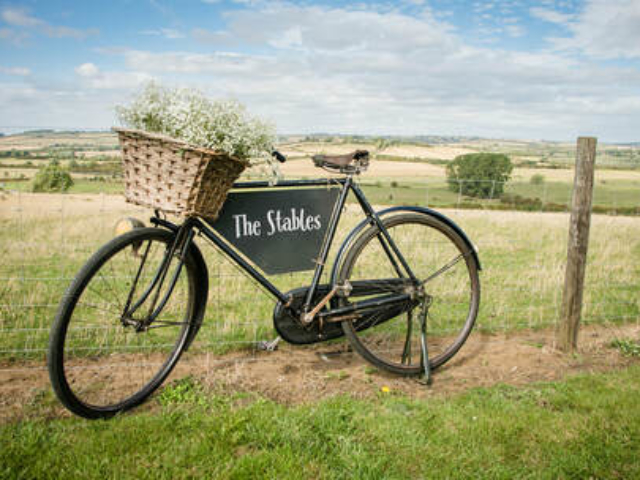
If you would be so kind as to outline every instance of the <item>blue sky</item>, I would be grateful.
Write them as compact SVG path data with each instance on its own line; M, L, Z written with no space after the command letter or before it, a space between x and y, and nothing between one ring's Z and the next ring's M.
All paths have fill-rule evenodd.
M280 133L306 133L475 135L496 138L572 140L579 135L596 135L603 141L640 141L640 0L564 0L522 1L402 0L397 2L289 1L251 0L124 0L71 2L58 0L7 2L0 0L0 132L22 127L107 128L115 124L114 106L127 102L144 83L152 79L167 85L197 88L214 97L239 99L253 112L274 121Z

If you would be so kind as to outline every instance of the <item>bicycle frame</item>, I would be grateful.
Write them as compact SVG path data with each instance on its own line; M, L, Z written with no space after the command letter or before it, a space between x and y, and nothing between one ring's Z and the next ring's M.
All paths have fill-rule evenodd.
M305 315L314 312L307 323L311 322L321 307L331 299L328 295L313 309L312 301L317 291L349 191L353 193L366 217L367 222L378 227L380 231L378 238L399 279L409 280L414 285L418 285L419 281L415 276L379 217L358 186L353 180L352 174L340 179L297 180L278 182L277 187L299 188L313 186L328 186L336 184L341 185L341 190L334 207L320 251L302 310ZM194 230L202 234L244 271L262 286L282 304L287 305L291 299L271 282L259 271L239 254L230 243L217 233L213 224L207 220L196 217L189 217L179 226L157 216L150 220L158 226L164 227L176 232L176 243L166 255L173 255L177 251L181 252L180 262L184 261L184 255L194 237ZM322 313L318 317L327 319L334 315L341 318L364 309L377 308L411 300L411 293L398 293L366 300ZM155 309L156 297L153 303L150 315L146 323L151 323L160 312L172 292L177 276L175 275L159 306ZM266 188L270 186L268 182L239 182L234 184L233 189L238 190ZM150 290L156 288L161 289L164 280L165 272L158 272ZM166 261L161 265L161 270L168 269L170 261ZM337 286L334 285L331 296L335 295ZM144 303L144 299L135 304ZM179 272L181 264L177 267ZM148 297L150 291L144 297Z

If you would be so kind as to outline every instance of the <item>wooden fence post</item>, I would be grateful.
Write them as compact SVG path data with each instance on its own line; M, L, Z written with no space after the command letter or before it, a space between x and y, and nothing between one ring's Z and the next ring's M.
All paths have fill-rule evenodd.
M560 321L557 329L556 344L557 348L566 352L574 351L577 347L577 339L581 314L589 235L594 177L594 173L597 139L592 137L579 137L577 141L577 149L575 173L569 231L568 249L563 298Z

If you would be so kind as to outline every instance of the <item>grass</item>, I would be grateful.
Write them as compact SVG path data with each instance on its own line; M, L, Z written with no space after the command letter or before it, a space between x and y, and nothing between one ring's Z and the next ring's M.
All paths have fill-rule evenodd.
M490 209L564 209L570 200L572 171L567 170L515 169L513 180L505 187L513 203L465 198L450 190L436 168L436 177L363 178L362 185L370 201L378 205L426 205L439 209L450 207L477 208L473 211L446 211L480 248L480 257L484 267L481 277L483 292L478 327L486 332L551 326L557 321L562 288L568 219L566 214L494 212ZM0 252L6 260L0 266L0 322L0 360L41 359L44 353L49 327L62 294L76 272L92 252L113 236L113 224L122 216L133 215L146 220L150 213L123 207L122 202L115 204L110 194L121 195L123 185L114 181L94 181L78 175L70 194L35 197L30 205L11 204L4 215L0 211ZM637 235L637 219L597 216L593 219L584 313L584 323L637 321L640 314L640 267L629 261L640 253L640 240ZM243 348L257 340L273 336L272 320L273 300L239 273L235 268L199 240L207 258L211 286L206 320L194 348L218 352ZM607 170L597 170L594 205L598 211L629 211L639 206L640 179L635 172L624 173ZM284 291L310 283L310 272L272 277L277 287ZM361 218L351 206L336 239L336 245ZM7 182L7 188L15 188L29 203L29 182ZM544 146L532 145L520 154L533 157L544 150ZM533 173L545 174L544 183L535 185L529 181ZM85 141L83 135L70 135L61 143ZM106 148L108 144L109 135L97 135ZM556 147L569 156L573 146ZM27 138L29 145L41 144L42 139ZM497 143L492 148L516 148L512 145Z
M640 381L640 366L613 373L583 375L561 382L535 385L524 388L504 386L476 389L453 398L420 400L381 394L372 400L357 400L346 396L323 400L313 404L288 407L257 397L236 394L220 396L197 391L191 395L178 394L179 400L168 402L160 400L149 410L104 421L89 422L73 418L48 420L36 413L23 421L0 426L0 477L14 478L272 478L479 478L637 478L640 474L637 453L640 449L640 411L637 407ZM182 387L168 386L165 391Z
M149 215L147 211L127 207L118 197L53 195L49 196L23 196L21 203L7 208L8 217L0 221L0 252L5 260L0 266L0 330L0 359L14 361L43 358L51 323L62 294L79 268L98 247L113 236L113 226L118 218L133 215L146 221ZM557 320L562 292L568 220L568 214L477 211L443 211L460 225L478 247L484 270L481 275L482 293L481 308L477 328L488 332L552 326ZM584 323L623 323L636 321L640 316L640 265L628 260L640 256L640 239L637 234L637 218L595 215L593 219L583 314ZM198 240L207 260L210 277L209 303L204 325L193 348L219 352L248 347L253 341L273 337L272 319L273 300L206 244ZM272 277L277 287L284 291L310 283L310 271ZM335 241L339 243L361 218L350 206Z
M412 180L363 182L363 189L372 203L395 205L427 205L437 208L451 207L482 208L497 208L505 210L522 210L522 206L511 202L501 203L498 195L486 200L466 197L450 190L444 180L430 179L421 181ZM572 185L568 182L560 181L548 181L538 185L523 181L512 181L505 186L505 193L512 197L517 195L527 199L536 199L540 204L532 210L547 211L568 210L571 200ZM616 179L598 183L594 186L594 197L593 204L596 209L614 211L640 207L640 181Z
M618 349L624 356L633 357L640 357L640 341L630 339L626 338L621 338L613 340L611 346Z
M533 208L511 201L501 202L497 193L489 199L478 199L463 196L450 190L444 178L444 169L435 177L422 178L402 177L392 180L384 178L366 177L360 183L371 203L385 205L427 205L437 208L450 208L455 207L512 210L556 211L567 210L571 200L572 184L572 171L568 170L559 175L555 172L547 173L543 182L539 184L530 183L530 177L535 170L516 168L512 180L505 185L504 192L511 198L515 196L538 201ZM627 178L615 171L598 171L596 175L593 204L595 211L603 213L631 213L637 215L640 207L640 179L637 175ZM68 193L73 194L122 194L124 189L122 180L112 178L108 175L80 176L73 174L74 184ZM0 187L7 191L28 192L32 189L30 181L6 179L0 178ZM11 174L15 177L24 171L17 170ZM356 199L349 199L354 204Z
M108 179L104 181L91 180L87 178L82 178L74 177L74 184L67 193L72 194L124 194L124 184L120 181ZM4 190L12 190L18 192L31 192L31 181L8 181L4 183Z

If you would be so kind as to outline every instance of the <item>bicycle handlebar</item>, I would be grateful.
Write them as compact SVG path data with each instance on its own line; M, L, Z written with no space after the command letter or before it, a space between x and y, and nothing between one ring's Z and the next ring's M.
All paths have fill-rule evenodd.
M273 157L281 163L283 163L286 161L286 157L278 151L274 150L271 154Z

